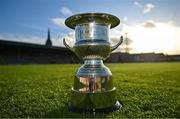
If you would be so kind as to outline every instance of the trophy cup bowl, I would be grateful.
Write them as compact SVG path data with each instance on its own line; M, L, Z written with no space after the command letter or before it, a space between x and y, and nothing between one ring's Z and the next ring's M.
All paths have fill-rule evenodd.
M63 38L64 45L76 54L80 59L84 61L84 64L79 68L75 74L74 79L74 85L72 89L71 98L68 107L69 111L82 112L110 112L118 109L123 106L117 101L115 91L116 89L113 84L112 74L110 70L103 64L103 60L104 60L109 56L111 52L117 48L122 42L123 38L121 37L119 42L115 46L111 46L109 40L109 28L113 28L119 24L120 20L115 16L109 14L103 13L86 13L74 15L66 19L65 22L66 26L72 29L75 29L75 35L76 41L74 46L72 47L69 46Z

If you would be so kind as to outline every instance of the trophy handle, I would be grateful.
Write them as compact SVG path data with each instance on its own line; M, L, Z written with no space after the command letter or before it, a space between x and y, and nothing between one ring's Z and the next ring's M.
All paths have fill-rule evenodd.
M69 46L66 42L65 38L63 38L63 44L69 49L74 52L73 48Z
M121 35L120 40L116 45L111 47L111 51L113 51L118 48L118 46L122 44L123 40L123 35L122 37Z

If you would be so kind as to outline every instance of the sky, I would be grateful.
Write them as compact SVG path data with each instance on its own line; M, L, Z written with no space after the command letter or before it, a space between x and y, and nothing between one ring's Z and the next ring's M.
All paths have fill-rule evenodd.
M62 39L66 38L70 45L72 46L75 41L74 36L74 31L64 25L65 19L72 15L79 13L94 12L98 12L112 14L116 16L120 19L120 23L117 27L110 30L110 40L112 45L117 43L121 35L123 35L125 40L129 38L129 49L130 53L142 53L151 52L169 54L180 54L180 15L179 10L180 0L0 0L0 39L23 42L35 43L40 44L44 44L46 40L48 28L50 28L53 45L58 46L63 46ZM115 51L123 51L127 46L123 45Z

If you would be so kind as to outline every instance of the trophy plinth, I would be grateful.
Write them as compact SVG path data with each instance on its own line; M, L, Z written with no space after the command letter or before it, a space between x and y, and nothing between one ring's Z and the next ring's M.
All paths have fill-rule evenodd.
M84 64L79 68L75 74L74 79L74 85L72 91L70 102L68 106L70 111L85 112L83 111L92 112L110 112L119 109L122 105L117 101L115 91L116 89L113 84L112 74L110 70L103 64L103 60L107 58L113 50L115 50L122 42L122 36L118 43L115 46L111 47L109 41L109 29L116 26L121 22L118 18L114 16L109 14L99 13L87 13L85 14L80 14L72 16L66 19L65 24L69 27L75 30L75 34L76 40L75 44L72 48L66 44L65 39L63 41L64 45L75 53L80 59L84 60Z

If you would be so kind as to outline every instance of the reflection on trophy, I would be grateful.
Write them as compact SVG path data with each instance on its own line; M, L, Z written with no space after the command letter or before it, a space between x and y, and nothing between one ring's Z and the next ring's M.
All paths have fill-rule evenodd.
M110 112L118 109L123 106L117 101L115 91L116 89L113 84L112 74L110 70L103 64L103 60L107 58L113 50L115 50L122 42L123 38L121 37L119 42L115 46L111 46L109 42L109 28L113 28L119 24L120 20L115 16L109 14L99 13L86 13L84 14L78 14L70 17L66 19L65 24L69 27L75 30L75 36L76 40L75 44L72 49L66 42L65 39L63 41L64 45L75 53L80 59L84 60L84 64L78 69L75 75L70 102L68 106L70 111L83 112Z

